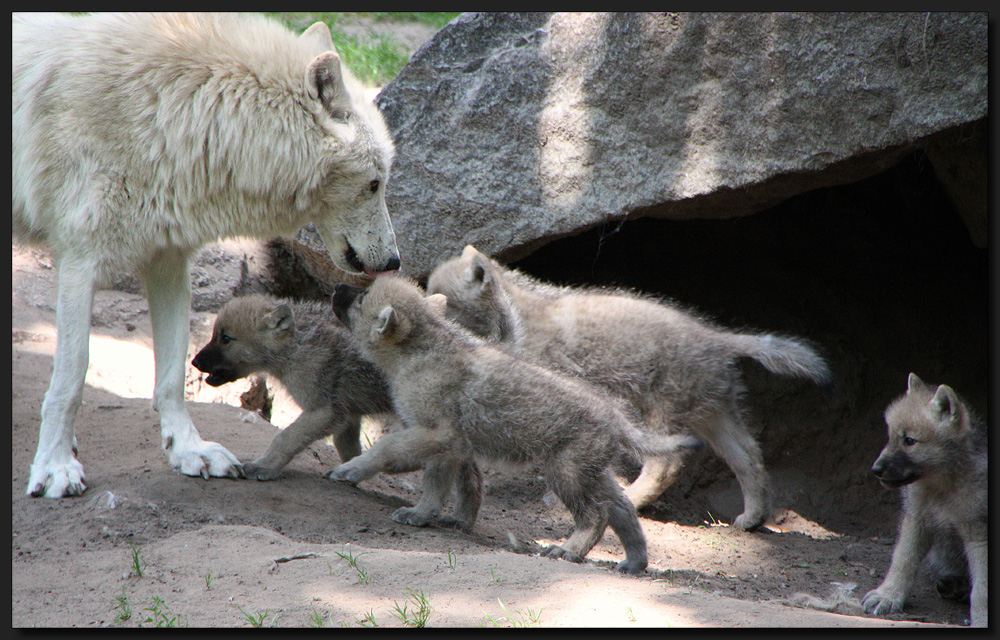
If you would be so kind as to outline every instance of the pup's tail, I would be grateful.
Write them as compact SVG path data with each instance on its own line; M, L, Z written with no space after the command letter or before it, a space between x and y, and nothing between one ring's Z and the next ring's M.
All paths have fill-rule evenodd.
M832 380L832 373L824 359L804 340L771 334L726 334L726 340L738 354L754 359L770 371L777 374L809 379L821 385L828 385Z

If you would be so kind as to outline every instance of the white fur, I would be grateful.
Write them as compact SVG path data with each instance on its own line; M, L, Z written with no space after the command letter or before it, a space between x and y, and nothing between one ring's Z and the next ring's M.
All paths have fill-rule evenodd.
M189 308L188 258L204 243L231 236L268 237L292 232L310 221L316 225L337 267L352 273L398 268L398 252L383 198L394 146L377 107L362 98L355 79L339 63L326 25L315 25L300 37L265 18L235 14L17 15L12 16L12 230L15 240L51 246L58 269L57 319L58 343L51 383L43 404L39 441L27 493L55 497L78 494L85 490L83 468L75 458L75 421L88 361L87 341L94 290L107 275L122 271L141 275L148 290L156 364L154 406L160 414L162 439L172 465L188 475L233 476L241 473L238 460L218 444L203 441L188 416L183 396Z

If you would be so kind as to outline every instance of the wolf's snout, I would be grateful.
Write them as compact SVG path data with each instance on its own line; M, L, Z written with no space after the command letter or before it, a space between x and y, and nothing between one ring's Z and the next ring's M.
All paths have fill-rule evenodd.
M333 312L340 322L350 328L347 313L348 308L364 289L350 285L341 283L336 286L331 301Z
M347 249L344 254L344 258L349 265L358 273L365 273L371 277L375 277L381 273L392 272L398 271L401 266L401 261L398 254L394 254L383 264L377 267L373 267L365 264L359 257L353 246L348 242Z

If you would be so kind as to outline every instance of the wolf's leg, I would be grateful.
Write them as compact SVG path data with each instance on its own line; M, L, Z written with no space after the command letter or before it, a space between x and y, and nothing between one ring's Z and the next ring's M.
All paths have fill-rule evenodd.
M917 568L929 549L931 542L931 536L919 517L914 515L913 505L907 505L905 509L897 541L894 548L888 573L880 586L866 594L862 600L862 605L865 611L879 616L894 612L901 611L911 588Z
M602 536L607 527L609 517L606 496L601 494L599 483L595 483L594 479L583 477L583 471L578 465L560 464L549 464L546 473L546 479L553 492L557 495L573 516L575 526L570 536L562 544L552 546L545 550L542 555L554 558L560 558L575 562L582 562L584 558Z
M184 402L184 386L189 336L190 292L187 254L176 249L166 249L157 253L143 273L147 291L154 342L155 382L153 406L160 415L162 446L168 453L170 464L186 475L207 477L216 476L236 478L242 476L242 466L236 457L218 443L203 441L189 416Z
M345 416L345 420L341 421L333 435L334 444L340 458L341 462L346 462L355 457L361 454L362 450L360 439L361 429L361 420L360 416L354 415Z
M448 456L427 463L424 469L422 485L423 493L417 504L413 507L403 507L396 510L391 516L394 521L414 526L425 526L440 515L445 501L449 495L462 465L463 460Z
M966 554L968 558L970 572L971 588L970 601L971 625L975 627L988 627L988 575L989 571L987 542L984 535L984 540L968 542L966 546Z
M617 565L616 570L629 574L638 574L645 570L648 560L646 539L634 507L619 486L608 476L606 485L609 495L609 525L619 538L626 554L625 559Z
M455 483L456 497L456 504L450 516L442 516L439 520L439 524L467 531L471 530L476 520L481 503L482 493L482 478L480 470L474 458L469 456L463 463L458 472Z
M349 422L359 423L356 416L346 416L331 406L325 406L317 410L305 411L292 423L278 433L273 439L266 453L258 459L244 465L244 472L247 478L261 480L270 480L276 478L292 458L318 439L331 434L350 431ZM360 447L356 430L354 437L355 447Z
M57 344L51 381L42 406L38 446L31 469L27 493L33 496L62 497L82 494L86 490L83 467L74 455L76 448L75 419L82 397L89 357L89 332L97 269L93 262L77 255L69 254L61 257L58 265L56 314Z
M963 540L957 533L946 529L942 531L936 531L932 538L932 543L926 557L926 562L935 581L936 590L942 598L961 602L968 601L970 593L970 571Z
M674 483L684 465L683 455L678 454L669 458L656 458L652 457L645 459L640 473L634 482L625 488L625 494L637 510L652 503L670 486Z
M383 435L368 450L326 474L329 479L355 484L371 477L380 472L395 474L418 470L437 457L451 453L457 436L456 431L448 425L442 424L430 429L417 425Z
M725 410L698 426L698 434L708 441L713 450L724 459L736 476L741 488L745 510L732 522L734 527L745 530L752 530L762 525L770 514L770 507L768 493L768 477L763 462L763 458L759 445L749 433L743 421L735 411Z

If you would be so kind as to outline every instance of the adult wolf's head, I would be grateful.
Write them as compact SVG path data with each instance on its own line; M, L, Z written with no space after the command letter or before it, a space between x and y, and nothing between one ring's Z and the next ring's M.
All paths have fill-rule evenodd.
M888 442L871 469L883 485L892 488L899 487L947 472L963 447L970 428L969 419L966 409L953 390L945 384L935 387L928 385L911 372L908 379L907 392L895 400L886 410L885 417L888 428Z
M217 316L211 341L192 359L192 365L207 374L206 381L210 386L220 386L266 369L266 365L287 341L293 328L293 312L287 304L261 296L254 295L232 299L222 308Z
M374 275L399 270L400 261L394 233L385 202L385 192L394 151L392 140L381 113L371 100L366 99L364 88L343 65L335 50L328 26L317 22L299 37L303 44L317 53L305 70L303 82L305 98L318 126L326 138L320 181L315 190L301 192L297 199L297 206L313 210L313 220L336 266L349 273Z

